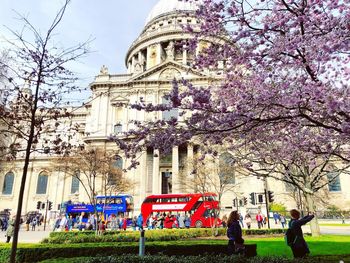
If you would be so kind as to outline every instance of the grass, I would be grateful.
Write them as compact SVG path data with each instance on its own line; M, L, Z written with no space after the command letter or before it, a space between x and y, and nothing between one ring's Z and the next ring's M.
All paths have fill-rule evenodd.
M343 224L337 223L339 224L335 223L321 223L320 226L328 226L343 227L349 227L350 225L350 224Z
M322 235L324 236L316 237L306 236L305 238L310 248L311 253L310 257L319 257L321 263L323 258L334 258L335 261L341 259L345 262L350 262L350 236ZM247 236L246 241L247 244L257 243L257 252L259 256L278 256L288 258L292 258L291 248L286 245L283 237L250 238ZM147 244L166 248L167 247L177 244L185 247L196 244L204 244L208 245L213 244L219 244L223 245L227 244L227 240L209 239L194 239L190 240L146 242L146 254L147 252ZM130 246L138 246L138 242L124 242L117 244L108 244L112 247L117 246L125 247ZM93 244L69 244L69 247L79 247L89 245L94 246L92 247L106 246L106 243L95 243ZM47 246L57 247L64 246L59 244L37 244L36 247ZM33 247L33 244L19 244L19 247ZM0 247L9 246L8 244L4 245L0 243ZM49 262L66 262L64 261L55 261L53 260ZM70 263L75 261L66 261Z

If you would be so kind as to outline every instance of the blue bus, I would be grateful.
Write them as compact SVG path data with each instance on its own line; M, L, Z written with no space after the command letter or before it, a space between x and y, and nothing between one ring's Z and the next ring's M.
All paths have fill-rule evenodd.
M134 205L133 203L133 199L131 195L112 195L108 196L96 196L96 209L97 213L103 214L105 219L113 214L117 216L119 215L123 215L128 218L133 210ZM94 206L91 204L75 204L67 203L65 206L65 213L67 214L74 215L79 214L83 212L87 215L88 214L94 213Z

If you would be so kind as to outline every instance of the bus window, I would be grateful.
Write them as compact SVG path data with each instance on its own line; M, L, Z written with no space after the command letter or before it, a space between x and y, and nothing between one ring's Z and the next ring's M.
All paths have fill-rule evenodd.
M114 201L115 199L115 204L122 204L122 198L115 198Z
M189 198L187 197L179 197L178 200L178 202L188 202L189 200Z

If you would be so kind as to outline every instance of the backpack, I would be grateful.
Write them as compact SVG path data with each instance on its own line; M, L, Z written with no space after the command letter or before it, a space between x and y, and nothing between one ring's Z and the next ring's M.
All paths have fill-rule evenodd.
M285 239L286 244L289 246L291 246L296 242L297 238L297 237L294 232L292 228L292 223L290 220L289 225L289 227L286 232L284 237Z

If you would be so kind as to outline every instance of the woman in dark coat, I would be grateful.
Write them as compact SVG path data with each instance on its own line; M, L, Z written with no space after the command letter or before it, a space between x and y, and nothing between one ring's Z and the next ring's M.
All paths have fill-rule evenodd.
M290 222L289 223L289 227L295 237L294 241L291 245L292 253L293 251L294 258L302 258L309 254L310 252L307 244L303 236L302 228L301 227L312 220L314 218L314 214L310 214L300 219L300 213L298 210L294 209L290 211L290 213L292 218Z
M228 247L228 254L230 255L235 254L233 253L238 254L244 250L244 240L242 237L242 230L239 221L240 216L238 212L236 211L232 211L229 216L227 223L228 228L227 231L227 237L229 238Z

